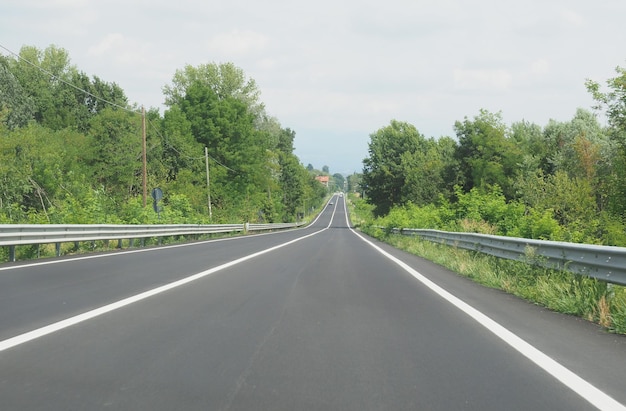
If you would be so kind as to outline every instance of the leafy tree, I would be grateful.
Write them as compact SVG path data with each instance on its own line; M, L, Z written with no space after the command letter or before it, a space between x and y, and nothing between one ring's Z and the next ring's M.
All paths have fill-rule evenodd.
M424 137L419 133L415 127L407 123L392 120L389 126L380 129L375 133L370 135L369 151L369 157L364 160L363 183L367 197L367 201L375 206L374 211L375 215L379 216L387 214L393 205L403 205L407 200L403 194L405 194L407 157L419 151L425 143Z
M196 140L192 132L191 124L187 119L180 107L176 105L165 111L162 123L163 136L162 145L162 160L167 170L166 180L171 181L176 180L181 170L190 169L200 172L204 163L200 161L204 159L204 147L201 142Z
M254 128L254 117L247 109L244 103L232 97L220 99L211 88L197 82L189 87L180 107L190 124L191 130L196 140L208 148L209 154L218 166L213 174L215 185L215 200L220 208L231 210L239 209L242 218L256 219L256 214L252 210L260 208L261 198L259 194L264 192L268 184L266 169L268 160L266 138Z
M260 92L254 80L246 78L245 74L242 69L237 67L232 63L224 63L220 64L210 63L196 67L188 65L175 73L171 85L164 86L163 91L166 99L165 104L171 107L176 104L180 104L187 94L189 89L194 83L198 83L211 89L218 100L233 98L242 102L257 120L264 112L264 105L259 102Z
M95 76L91 79L83 72L72 69L70 73L69 83L77 87L71 87L66 84L62 84L67 101L66 106L70 109L71 113L75 120L75 125L78 130L86 133L88 131L90 119L102 111L106 107L112 108L116 106L121 107L128 107L127 99L122 89L116 83L108 83Z
M553 153L554 147L549 144L549 140L545 136L541 126L526 121L522 121L511 124L511 139L520 150L522 154L518 165L522 173L534 172L540 170L547 174L553 172L553 162L550 157Z
M70 65L69 53L64 49L54 46L50 46L42 51L32 46L25 46L20 50L19 58L12 62L10 69L28 94L33 99L35 108L34 117L37 122L54 130L59 130L66 127L76 126L77 120L77 104L73 89L68 84L76 72L76 68Z
M456 158L459 162L461 172L463 176L463 187L466 192L474 187L483 188L494 185L501 186L507 199L513 197L511 182L516 170L516 166L521 154L515 143L506 137L507 130L500 113L494 114L482 109L479 115L470 120L466 118L463 122L456 122L454 126L459 142Z
M294 150L294 141L296 132L288 128L286 129L281 129L279 133L279 138L277 144L277 150L282 153L287 154L292 154Z
M332 177L334 187L332 188L336 191L343 191L344 189L345 182L345 178L343 175L339 173L335 173Z
M360 187L362 178L362 174L358 173L353 173L347 177L347 191L350 192L360 192Z
M618 67L615 69L617 76L608 80L607 84L609 91L605 92L601 92L599 83L592 80L587 80L586 85L588 90L592 95L598 104L596 108L605 110L613 135L621 144L626 146L626 68Z
M571 176L593 178L596 174L602 158L611 158L615 154L612 142L598 122L596 116L585 110L579 108L571 121L562 123L551 120L545 129L545 135L551 146L551 160L556 170L564 170Z
M614 164L618 155L618 147L598 122L595 115L585 110L579 109L573 119L569 122L561 123L551 120L545 129L546 137L552 147L550 159L555 171L564 171L568 176L585 180L594 188L594 193L599 209L605 209L610 198L610 192L615 188L611 186L615 181L615 168Z
M453 166L452 161L454 150L457 147L451 139L441 139L437 141L431 138L422 142L420 150L413 152L406 152L401 155L402 166L405 171L405 184L403 188L403 198L415 204L422 205L436 202L441 195L447 196L451 195L449 191L452 187L446 181L446 176Z
M619 151L614 157L612 166L613 174L604 180L609 182L606 197L608 199L607 206L613 213L622 217L626 217L626 96L626 68L618 67L616 69L617 76L608 80L607 85L609 90L605 92L601 90L599 83L592 80L587 80L586 84L587 88L597 103L596 109L600 110L604 110L609 123L608 134L619 147Z
M50 46L42 51L32 46L25 46L20 50L19 57L13 60L8 60L5 66L10 71L29 100L19 99L20 91L15 87L11 87L15 90L13 94L19 98L14 105L18 107L30 107L27 112L32 112L34 119L41 124L54 130L58 130L68 127L74 128L87 133L90 119L108 105L105 101L124 107L127 105L127 100L121 88L115 84L109 84L96 77L91 80L85 73L79 72L75 66L71 65L68 52L64 49L54 46Z
M88 138L90 148L85 155L97 186L103 187L106 193L120 201L141 193L141 154L142 150L141 135L141 120L139 115L124 110L107 108L91 120Z
M302 168L297 159L293 154L282 153L280 159L280 185L283 196L283 202L285 209L285 220L292 220L294 219L304 197L306 184L309 177L308 173Z
M91 78L70 64L69 54L63 49L51 46L44 50L28 46L22 48L19 59L0 57L0 222L157 222L155 213L141 206L141 139L140 116L123 108L129 105L122 89L95 76ZM281 128L278 120L266 114L255 83L231 63L186 68L176 72L173 83L165 88L168 108L162 118L155 108L147 112L147 141L148 185L162 187L166 193L163 222L207 221L204 147L209 148L214 222L293 220L299 211L317 205L326 192L324 188L312 178L293 153L294 130Z
M9 64L8 60L0 56L0 112L6 111L3 121L9 129L25 126L28 121L32 119L35 110L33 100L28 96L23 88L13 74L9 71Z
M0 137L0 211L4 210L11 215L16 211L40 213L44 216L43 221L51 223L50 209L59 206L58 200L71 193L72 181L82 176L85 171L83 157L87 147L86 139L80 134L67 130L55 132L36 124L32 124L15 130L5 136Z

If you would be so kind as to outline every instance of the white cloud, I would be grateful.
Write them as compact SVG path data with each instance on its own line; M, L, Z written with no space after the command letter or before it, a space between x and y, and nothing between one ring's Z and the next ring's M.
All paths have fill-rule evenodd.
M102 38L98 43L88 47L87 51L87 55L97 58L110 61L119 66L141 67L142 72L150 70L153 64L161 55L151 42L142 41L138 39L126 36L120 33L109 33Z
M539 75L545 75L549 73L550 73L551 66L549 62L547 60L543 59L539 59L532 62L530 70L532 74Z
M112 33L105 36L99 43L92 46L88 47L88 54L97 57L101 57L109 53L113 50L124 44L124 36L119 33Z
M320 152L300 152L302 162L310 162L306 155L324 157L329 152L314 141L320 134L339 135L343 133L366 136L395 119L411 122L428 136L450 135L454 121L475 115L481 107L494 111L502 110L505 118L515 121L523 118L543 125L547 119L568 120L578 108L592 105L583 84L586 77L601 82L614 75L614 66L625 64L626 31L622 29L626 6L624 0L548 2L533 0L508 4L495 0L478 0L470 3L460 0L359 0L300 2L284 0L208 2L199 0L109 0L5 0L0 7L0 19L5 45L17 52L23 44L44 48L52 43L67 50L78 69L120 85L132 102L158 107L163 101L162 88L179 68L211 62L231 61L257 82L268 112L297 133L296 145ZM342 157L353 164L363 158L351 159L348 153ZM332 144L339 152L341 139Z
M8 0L7 2L9 5L14 4L20 4L23 6L30 8L53 9L64 8L73 9L87 6L90 0Z
M244 55L250 53L257 53L263 51L267 46L270 40L265 35L248 30L241 31L236 29L228 32L218 34L213 36L207 41L208 51L216 52L225 55Z
M565 10L561 11L561 19L569 25L579 27L584 25L585 21L585 19L578 13L572 10Z
M511 85L513 80L513 76L509 71L500 69L488 70L471 70L455 69L453 73L454 84L456 89L464 91L479 91L483 92L504 91L508 89Z

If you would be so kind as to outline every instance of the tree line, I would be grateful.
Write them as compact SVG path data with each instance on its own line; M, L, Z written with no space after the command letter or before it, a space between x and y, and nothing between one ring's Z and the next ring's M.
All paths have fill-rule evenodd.
M119 85L86 74L70 63L69 52L53 45L43 50L25 45L16 56L0 56L0 223L158 223L159 214L142 204L142 120L140 107L131 104ZM209 222L209 194L213 223L293 221L305 212L304 208L320 204L327 191L302 164L294 153L295 131L281 126L277 119L267 114L256 83L232 63L210 63L197 66L187 66L175 72L171 83L163 87L166 108L163 114L152 107L145 114L146 134L147 185L150 189L158 187L165 193L160 221L174 223ZM209 183L205 161L209 157Z
M608 80L605 92L596 81L588 80L585 85L597 103L593 111L579 108L571 120L563 122L551 120L544 127L526 121L504 124L501 114L482 110L472 118L467 117L454 123L455 137L427 138L411 124L395 120L371 135L360 185L379 224L398 227L413 227L469 231L534 238L626 246L626 87L626 70L618 67L616 77ZM608 120L605 126L599 122L597 112L601 112Z

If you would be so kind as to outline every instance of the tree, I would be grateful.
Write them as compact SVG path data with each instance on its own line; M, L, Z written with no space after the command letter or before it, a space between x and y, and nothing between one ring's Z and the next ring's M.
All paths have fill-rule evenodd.
M170 177L175 178L176 171L181 168L185 168L189 159L194 157L198 157L203 150L203 146L193 137L191 126L185 115L179 106L175 106L165 111L162 122L163 124L164 139L163 143L164 147L164 155L169 161L169 167L173 172Z
M27 94L14 75L10 72L8 60L0 56L0 113L5 111L3 121L9 130L19 127L25 126L33 117L35 109L33 100Z
M294 150L294 141L296 132L288 128L286 129L280 129L279 136L277 146L277 150L282 153L287 154L292 154Z
M386 215L392 206L405 204L408 199L404 196L408 162L407 158L420 150L426 142L424 138L415 127L407 123L392 120L389 126L380 129L375 133L371 134L368 152L370 156L363 160L364 166L362 182L366 191L367 201L374 206L374 212L376 216Z
M491 185L499 185L507 198L513 198L512 182L521 153L512 140L507 139L506 132L506 127L502 121L501 113L494 114L484 110L480 110L480 114L472 120L466 119L462 122L457 121L454 127L459 143L456 157L460 164L463 177L464 192L468 192L474 187L485 188Z
M562 123L551 120L545 129L546 138L552 147L550 161L554 170L553 174L559 171L563 171L571 178L586 180L594 190L599 209L604 209L611 196L612 186L615 181L615 173L620 172L615 168L615 163L618 156L618 146L605 130L601 127L593 113L579 108L571 121Z
M405 183L402 189L402 195L404 199L418 205L424 205L436 202L440 194L446 193L446 183L444 179L444 175L446 170L446 164L443 155L445 154L440 151L445 145L440 146L433 138L423 141L419 150L412 152L406 152L401 154L401 159L402 167L405 171Z
M360 188L362 178L362 174L358 173L353 173L347 177L347 191L350 192L360 192L361 188L361 186Z
M120 201L124 200L141 192L141 155L142 149L141 140L140 117L134 113L128 112L124 110L107 108L92 119L88 136L90 149L85 155L94 177L98 185L103 187L107 193Z
M613 135L622 145L626 146L626 68L618 67L615 69L617 76L608 80L607 84L610 90L606 92L601 92L599 83L588 79L586 83L587 90L590 92L597 103L596 109L605 109L606 113Z
M13 106L24 107L25 102L30 107L29 111L37 122L54 130L58 130L69 127L87 133L90 119L101 111L109 102L124 108L127 104L127 100L121 88L115 84L109 84L96 77L92 80L84 73L71 64L68 52L64 49L54 46L50 46L42 51L32 46L26 46L21 48L18 59L8 60L6 67L12 74L29 100L19 99L14 102ZM21 94L19 90L12 94L17 96Z
M0 212L5 210L9 215L18 211L42 213L43 217L40 222L51 222L49 210L57 205L64 196L74 194L73 180L82 180L85 170L82 157L87 149L87 143L84 136L71 130L52 131L33 122L27 126L14 130L9 134L0 136Z
M333 183L333 189L336 191L343 191L344 189L345 179L343 175L339 173L335 173L332 177Z
M604 180L609 182L607 195L608 203L607 205L611 210L615 214L622 217L626 216L626 68L618 67L616 69L617 76L608 80L607 83L609 90L605 92L601 91L600 86L597 82L588 79L586 83L587 88L597 103L596 109L600 110L604 110L609 123L608 134L611 138L619 147L619 152L614 156L613 160L612 175Z
M27 46L22 48L19 58L0 57L0 222L122 222L153 222L151 211L141 208L141 117L127 108L128 104L122 88L97 77L90 77L71 65L68 53L63 49L51 46L44 50ZM181 222L191 219L204 222L207 208L204 148L208 147L214 222L257 221L261 222L292 221L303 210L318 205L326 193L324 187L314 180L293 153L295 132L281 127L278 120L266 114L255 82L231 63L190 67L177 71L172 84L165 87L168 107L162 119L157 109L147 110L147 142L148 186L163 188L170 222Z
M244 71L230 62L218 64L214 63L201 65L197 67L187 65L184 69L176 71L171 85L164 86L165 104L170 107L181 102L185 97L190 86L195 82L210 88L219 100L233 98L242 102L253 115L256 120L264 115L264 105L259 102L260 92L254 79L246 78Z
M304 198L306 181L310 177L299 163L297 158L293 154L281 153L280 158L280 185L283 196L283 202L285 209L285 213L284 220L288 221L292 221L295 217L302 200Z
M243 102L233 97L219 98L212 88L200 82L195 82L188 87L187 93L180 104L180 109L189 123L194 138L209 150L209 155L216 166L212 174L214 198L219 208L240 214L240 218L257 218L254 209L260 209L263 201L260 194L266 192L271 176L266 171L271 157L268 152L268 140L265 134L255 129L253 114L249 112Z
M525 121L521 121L511 124L511 139L521 151L521 160L518 165L522 168L521 172L528 172L533 173L538 169L547 174L553 172L553 162L550 157L553 153L554 148L544 134L541 126Z

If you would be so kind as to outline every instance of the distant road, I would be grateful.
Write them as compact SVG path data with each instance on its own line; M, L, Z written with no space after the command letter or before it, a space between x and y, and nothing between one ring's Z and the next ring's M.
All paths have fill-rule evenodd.
M511 410L626 410L626 338L606 333L588 322L548 311L501 292L481 287L439 266L380 243L350 229L343 197L335 196L316 221L306 229L173 246L0 265L0 410Z

